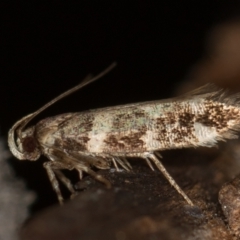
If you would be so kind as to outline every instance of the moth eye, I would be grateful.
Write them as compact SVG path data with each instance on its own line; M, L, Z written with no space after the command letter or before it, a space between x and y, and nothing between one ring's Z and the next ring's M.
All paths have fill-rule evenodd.
M32 137L25 137L22 141L22 146L24 150L25 151L31 153L29 152L34 152L34 151L36 148L37 147L35 139Z

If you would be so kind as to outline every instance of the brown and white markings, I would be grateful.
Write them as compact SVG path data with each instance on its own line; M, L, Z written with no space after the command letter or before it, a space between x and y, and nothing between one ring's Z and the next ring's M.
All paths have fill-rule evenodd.
M10 129L8 142L10 149L14 156L20 160L37 160L41 154L45 155L50 161L43 163L54 190L57 194L59 202L63 203L63 199L56 176L69 190L74 195L75 191L70 182L62 173L61 169L77 170L81 180L83 171L89 174L109 187L111 186L110 182L102 176L92 170L92 166L101 169L109 169L112 163L116 169L120 166L129 172L132 168L126 158L137 157L145 159L149 166L153 169L152 162L161 171L175 189L181 194L188 204L193 205L191 201L166 170L159 159L160 155L156 151L168 149L204 146L211 147L216 145L218 141L237 138L236 132L240 129L240 94L230 95L212 85L207 85L180 97L163 100L131 104L86 111L78 113L67 113L45 119L33 126L25 128L29 121L46 108L61 98L77 90L101 77L113 67L112 64L108 69L94 78L88 79L74 88L61 95L37 111L21 119ZM15 142L15 131L17 136Z

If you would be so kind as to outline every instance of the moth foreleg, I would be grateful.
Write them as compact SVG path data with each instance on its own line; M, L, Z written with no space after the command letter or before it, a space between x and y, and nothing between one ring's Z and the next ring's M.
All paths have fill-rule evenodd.
M70 180L66 177L64 175L60 170L54 170L54 172L62 183L64 184L71 193L71 198L72 198L76 195L76 191L74 189Z
M172 186L176 189L178 193L182 195L182 197L186 200L189 205L194 206L194 205L187 195L185 193L175 181L167 171L166 169L158 158L152 153L148 153L148 154L144 156L144 159L147 159L145 158L152 160L155 164L156 166L162 173L167 179Z
M54 191L56 192L58 200L61 205L63 205L63 204L64 198L63 200L62 194L60 190L59 184L54 172L53 169L54 168L56 167L56 162L45 162L43 165L46 170L50 181L52 185Z

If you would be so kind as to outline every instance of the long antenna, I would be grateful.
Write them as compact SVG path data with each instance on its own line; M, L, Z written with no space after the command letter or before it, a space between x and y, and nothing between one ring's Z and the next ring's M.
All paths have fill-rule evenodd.
M24 127L35 117L40 113L58 101L62 99L76 91L93 82L99 79L105 75L114 68L117 64L116 62L113 62L110 66L96 76L92 78L87 77L84 81L70 89L63 93L58 96L49 102L33 113L29 115L27 119L23 119L25 120L21 126L19 127L18 132L21 132Z

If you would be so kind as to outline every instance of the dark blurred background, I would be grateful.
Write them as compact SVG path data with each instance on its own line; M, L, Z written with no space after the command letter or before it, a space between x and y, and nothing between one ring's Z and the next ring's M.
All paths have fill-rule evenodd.
M0 39L1 43L0 110L0 127L1 135L6 139L8 130L14 123L22 117L36 110L54 97L78 83L89 73L97 74L114 61L118 63L117 67L105 77L54 105L39 116L38 120L45 117L67 112L78 111L127 103L159 99L168 97L186 77L189 71L205 54L205 42L208 35L215 26L231 19L238 17L240 12L240 4L238 0L229 1L225 0L219 1L162 1L63 1L31 1L21 2L7 1L2 3L1 11L2 23ZM12 157L11 162L18 176L25 179L29 188L39 192L39 200L35 205L35 209L48 205L57 201L42 166L42 160L35 163L27 162L20 162Z

